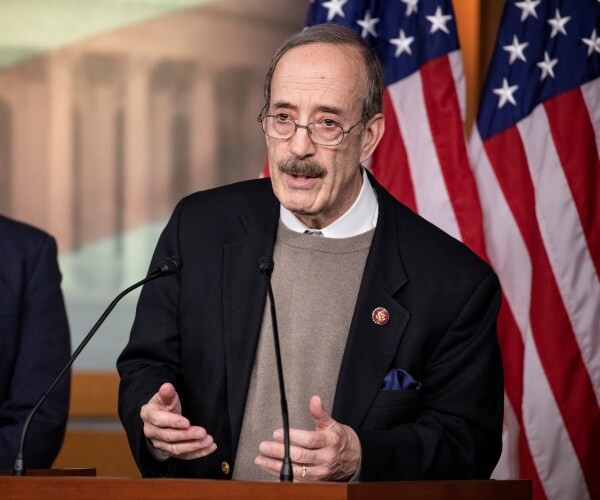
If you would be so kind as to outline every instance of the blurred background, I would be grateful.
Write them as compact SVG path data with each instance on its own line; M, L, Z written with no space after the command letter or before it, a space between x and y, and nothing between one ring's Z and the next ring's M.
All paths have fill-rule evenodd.
M264 138L256 118L262 106L262 83L271 55L284 39L304 26L309 0L0 0L0 213L44 229L57 238L73 347L78 345L113 298L125 288L145 276L154 245L177 200L191 192L258 176L265 160ZM127 340L138 294L132 292L117 307L75 363L68 435L55 467L95 467L100 476L137 476L116 412L117 380L115 361ZM454 4L467 81L467 129L472 126L481 85L495 38L503 4L501 0L459 0Z

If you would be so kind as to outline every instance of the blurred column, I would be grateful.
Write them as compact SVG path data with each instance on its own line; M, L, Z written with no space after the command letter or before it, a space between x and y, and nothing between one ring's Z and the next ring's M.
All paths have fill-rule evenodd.
M192 122L191 143L191 171L189 175L191 186L194 190L206 189L215 186L217 177L216 168L216 161L218 138L218 115L219 111L216 99L215 87L216 83L214 67L201 64L199 60L195 69L194 82L192 90L192 109L191 118Z
M147 221L151 204L150 195L150 153L151 149L150 138L150 79L153 62L145 57L133 57L128 61L125 88L124 111L124 155L125 161L123 194L124 198L124 225L126 229L134 228Z
M74 244L73 209L74 189L73 174L73 66L74 56L67 51L60 51L50 56L48 65L49 101L48 121L46 131L48 139L48 174L47 181L48 203L48 228L58 240L61 252L70 250Z

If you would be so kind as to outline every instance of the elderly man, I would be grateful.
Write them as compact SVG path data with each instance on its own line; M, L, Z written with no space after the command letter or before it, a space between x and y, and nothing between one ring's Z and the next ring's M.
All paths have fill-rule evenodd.
M185 261L181 274L147 285L142 292L131 337L117 364L121 375L120 414L142 475L267 480L279 475L284 451L272 331L265 284L257 266L261 255L273 256L275 265L272 277L289 408L292 470L296 481L488 478L500 455L503 394L502 369L494 326L501 296L497 279L489 267L462 245L394 200L360 165L373 153L385 130L382 109L383 77L377 58L351 30L332 24L316 25L288 39L274 56L265 82L265 105L259 117L266 138L271 179L248 181L192 195L180 201L159 241L153 262L175 253Z

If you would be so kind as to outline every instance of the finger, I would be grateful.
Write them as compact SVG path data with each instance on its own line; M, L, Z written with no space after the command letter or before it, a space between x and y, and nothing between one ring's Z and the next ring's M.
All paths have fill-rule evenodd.
M140 412L140 416L144 424L149 424L154 426L163 428L186 429L190 428L190 423L188 419L176 413L159 409L151 403L142 406Z
M174 387L171 383L163 383L159 389L159 390L155 396L160 404L166 408L172 411L176 409L179 405L179 400L178 395Z
M259 455L255 459L255 464L259 466L262 470L270 474L275 476L279 476L281 471L282 464L282 460L275 459L267 456Z
M322 460L319 454L319 450L313 450L298 446L290 445L290 460L295 463L306 464L320 463ZM265 441L259 444L260 455L270 459L275 459L281 462L284 455L284 446L282 443L269 441Z
M290 445L315 450L325 447L329 444L327 435L313 431L298 429L290 429ZM274 441L278 443L283 443L283 429L277 429L273 434Z
M216 450L217 446L213 441L212 436L207 436L207 438L203 440L182 441L174 443L157 440L151 440L152 445L157 449L172 457L186 459L198 458L206 456Z
M199 452L194 452L187 454L182 455L176 458L178 458L184 460L190 460L204 457L212 453L217 449L217 445L213 443L211 446L198 451Z
M309 406L310 412L314 419L317 431L326 429L337 423L325 410L321 398L315 395L310 398Z
M183 441L202 441L209 435L204 428L196 426L191 427L188 429L183 430L171 428L164 428L155 426L151 424L144 424L144 429L143 427L144 435L149 439L155 439L164 442L171 443L175 443Z

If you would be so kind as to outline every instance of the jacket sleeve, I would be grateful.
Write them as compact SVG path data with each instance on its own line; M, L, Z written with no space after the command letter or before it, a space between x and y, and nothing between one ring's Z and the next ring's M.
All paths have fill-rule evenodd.
M21 295L17 320L13 324L18 331L10 333L17 336L17 349L6 400L0 401L0 468L12 468L15 459L24 422L31 409L68 361L70 356L70 338L64 302L60 287L61 277L57 261L57 250L55 240L46 234L42 245L37 246L35 252L30 252L16 266L23 275ZM68 413L70 382L70 373L66 373L59 382L31 421L24 448L25 467L30 468L49 468L60 450L63 440Z
M119 388L119 415L127 435L132 454L143 477L159 477L172 476L174 472L175 460L171 459L163 462L154 459L149 453L143 430L143 425L140 415L141 407L149 401L163 383L170 382L181 395L181 364L180 353L181 343L178 330L179 288L179 273L146 283L141 292L129 341L117 361L117 367L121 380ZM160 237L152 259L150 269L155 269L164 258L174 255L180 255L178 241L178 229L181 206L180 202Z

